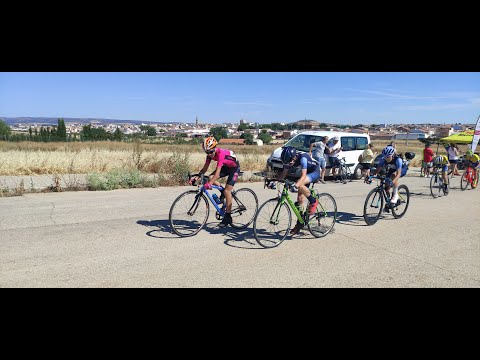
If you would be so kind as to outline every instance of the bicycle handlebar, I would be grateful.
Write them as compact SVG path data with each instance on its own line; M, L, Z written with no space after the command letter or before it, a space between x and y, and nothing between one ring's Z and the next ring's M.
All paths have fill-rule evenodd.
M270 187L269 184L273 182L277 182L284 183L287 188L291 188L296 182L286 179L279 180L281 179L279 179L265 178L264 183L264 188L267 187L273 189L275 189L275 187Z
M374 179L384 180L390 184L393 184L392 180L388 177L385 175L370 175L368 178L370 184L371 182L371 180Z
M204 180L208 179L208 176L205 176L205 174L201 173L192 174L188 173L188 181L190 182L192 178L201 176L200 177L200 180L202 185L205 184L206 181ZM195 180L194 182L190 183L194 186L196 186Z

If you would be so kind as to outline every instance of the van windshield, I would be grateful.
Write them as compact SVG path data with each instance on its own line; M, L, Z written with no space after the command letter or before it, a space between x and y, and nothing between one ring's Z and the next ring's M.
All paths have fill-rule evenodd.
M322 141L323 137L324 136L309 135L299 134L287 142L284 146L292 146L298 150L306 152L309 152L310 146L311 143L316 142Z

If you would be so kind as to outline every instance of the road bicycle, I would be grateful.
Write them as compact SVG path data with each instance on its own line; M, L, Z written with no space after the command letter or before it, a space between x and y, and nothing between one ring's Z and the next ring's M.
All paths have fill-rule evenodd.
M340 159L339 173L343 184L346 184L348 178L349 182L352 182L353 176L349 166L348 167L346 161L345 157L344 157Z
M211 193L203 186L209 180L208 176L200 174L188 174L189 183L195 177L200 177L200 183L192 182L192 186L197 186L197 190L193 190L187 191L179 195L173 203L169 213L169 220L173 232L182 237L186 237L196 235L205 225L209 217L211 203L216 211L215 215L217 220L222 220L226 211L226 201L223 194L224 188L223 186L212 185L212 190L216 190L220 191L220 196ZM258 207L258 198L253 190L246 188L242 188L237 190L232 190L232 227L238 229L247 228L252 222L256 214Z
M435 167L434 167L432 175L431 173L430 186L430 191L433 198L437 198L442 194L446 196L448 195L448 190L446 189L442 174L441 168Z
M272 248L281 244L287 236L291 227L292 221L292 210L296 217L303 227L306 224L310 232L314 237L319 238L326 236L333 228L335 224L337 215L337 207L336 202L332 195L325 193L318 193L314 188L314 182L310 186L310 190L312 194L319 202L316 211L314 215L309 215L308 210L302 208L302 206L294 203L289 194L289 189L292 191L298 191L294 186L295 182L286 179L282 180L270 179L265 178L264 188L276 189L275 182L279 182L284 184L282 191L278 190L278 196L263 203L257 212L253 225L254 235L256 240L259 245L265 248Z
M469 165L467 165L461 178L461 187L462 191L466 190L468 186L469 184L471 188L471 189L475 189L477 187L479 175L480 175L479 171Z
M410 199L410 195L408 187L405 184L399 185L397 194L399 198L395 204L392 204L390 194L386 187L387 183L391 187L393 187L393 182L387 177L383 175L378 176L370 176L367 183L372 183L371 179L375 179L379 180L379 184L373 189L368 194L364 204L364 219L368 225L372 225L376 223L380 217L384 204L386 204L385 210L392 211L392 215L397 219L404 216L408 208Z

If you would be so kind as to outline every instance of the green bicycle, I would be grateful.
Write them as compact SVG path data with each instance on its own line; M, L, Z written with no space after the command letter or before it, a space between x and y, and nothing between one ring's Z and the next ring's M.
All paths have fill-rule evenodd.
M310 232L314 237L319 238L326 236L333 228L336 222L337 210L336 202L332 195L325 193L318 193L314 188L314 183L310 184L310 190L313 196L318 199L319 203L315 214L310 216L307 210L296 206L290 196L288 190L296 183L286 179L281 181L274 179L265 179L265 183L264 187L275 189L275 186L270 186L276 181L284 183L283 191L279 192L277 197L266 201L259 209L255 217L253 227L255 239L259 245L265 248L270 248L278 246L284 241L288 234L292 223L292 219L291 208L301 225L307 225Z

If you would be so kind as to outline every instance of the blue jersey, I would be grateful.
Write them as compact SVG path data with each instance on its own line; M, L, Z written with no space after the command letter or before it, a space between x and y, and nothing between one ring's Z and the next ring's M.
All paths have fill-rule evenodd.
M296 167L301 166L302 170L307 168L307 173L311 173L315 171L319 171L319 164L314 160L307 153L303 153L299 155L298 155L296 160L293 165L287 165L289 164L284 165L283 169L291 169L292 167Z
M396 156L395 155L390 163L387 163L385 159L386 158L383 158L379 161L378 166L379 167L384 167L390 171L396 171L397 169L401 169L403 166L403 161L400 157Z

